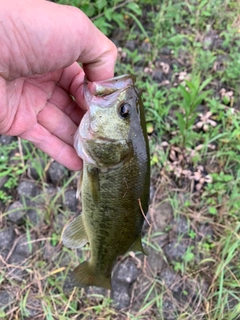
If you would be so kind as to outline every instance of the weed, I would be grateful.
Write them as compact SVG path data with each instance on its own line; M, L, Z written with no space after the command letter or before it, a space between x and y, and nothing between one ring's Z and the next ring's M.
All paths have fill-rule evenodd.
M141 9L137 3L133 1L129 0L124 1L118 0L111 1L105 0L98 0L90 2L87 0L82 1L78 0L59 0L58 3L63 4L70 4L79 8L90 18L91 18L94 23L103 33L108 34L113 28L113 22L121 29L125 29L126 25L126 17L128 16L132 18L137 23L140 28L142 28L141 22L138 20L137 16L141 15Z
M179 88L179 92L181 99L180 106L182 110L182 113L178 112L175 113L178 120L173 120L179 129L180 133L180 146L185 147L191 147L194 142L196 134L192 129L194 123L197 117L196 109L198 105L202 103L202 102L209 94L211 90L204 91L203 93L203 89L208 85L211 80L210 78L206 79L201 85L200 83L200 75L192 77L191 81L185 79L186 86L180 85ZM176 138L174 142L176 142Z

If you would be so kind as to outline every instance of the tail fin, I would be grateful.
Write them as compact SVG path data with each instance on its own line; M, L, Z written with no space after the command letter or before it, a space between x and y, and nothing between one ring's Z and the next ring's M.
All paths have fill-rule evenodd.
M81 287L94 286L101 287L107 289L111 289L111 276L107 277L105 275L97 274L94 269L90 264L89 261L85 261L76 267L71 275L74 285Z

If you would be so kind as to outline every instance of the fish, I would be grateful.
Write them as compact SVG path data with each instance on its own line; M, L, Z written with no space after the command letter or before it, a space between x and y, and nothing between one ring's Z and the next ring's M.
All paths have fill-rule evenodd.
M82 263L75 268L71 275L74 285L78 287L96 286L111 290L111 275L114 264L119 256L123 255L130 251L139 251L146 254L142 244L141 235L143 223L148 211L150 183L150 163L149 148L144 109L141 98L135 84L135 76L128 74L97 82L85 81L83 85L84 97L88 110L84 115L74 137L74 147L79 157L83 159L83 168L77 194L81 194L82 212L72 221L66 227L63 233L62 240L64 245L69 248L79 248L89 243L91 254L90 259Z

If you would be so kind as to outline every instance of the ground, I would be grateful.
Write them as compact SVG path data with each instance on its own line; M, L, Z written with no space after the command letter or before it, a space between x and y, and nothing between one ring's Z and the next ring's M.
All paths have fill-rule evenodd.
M59 2L78 5L90 16L96 25L114 41L118 48L119 55L115 74L132 73L137 75L136 84L141 93L145 108L151 155L151 196L149 210L143 229L143 242L148 252L147 256L131 252L119 258L113 271L112 280L113 292L97 288L77 289L68 285L67 274L81 261L89 257L88 247L75 251L64 248L60 240L63 226L81 211L81 203L75 197L79 173L71 172L36 149L28 142L12 137L0 136L0 228L0 319L98 319L229 320L240 320L240 168L239 164L240 120L240 32L239 5L234 1L227 0L193 1L149 1L114 1L93 1L91 5L86 1L59 1Z

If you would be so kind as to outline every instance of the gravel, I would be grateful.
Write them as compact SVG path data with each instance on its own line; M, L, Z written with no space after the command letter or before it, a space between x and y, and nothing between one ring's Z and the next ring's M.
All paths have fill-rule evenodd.
M13 222L17 224L20 225L24 223L24 218L26 211L25 213L24 207L20 201L16 201L11 204L6 212L9 221Z
M33 204L32 203L32 198L36 196L38 191L38 189L36 183L32 181L28 180L23 180L25 181L21 181L17 189L18 196L21 203L29 205Z
M4 229L0 231L0 254L3 258L4 259L6 258L14 242L16 235L16 234L13 228L11 227ZM0 267L2 262L0 260Z
M52 162L48 170L48 172L49 178L53 185L56 186L60 183L63 179L68 177L68 172L66 168L62 165L57 162L53 161L55 162Z
M112 297L114 301L114 305L116 309L120 310L128 307L130 303L131 297L131 284L137 279L139 272L135 264L132 259L126 259L126 260L120 263L114 273L112 279Z
M63 199L63 203L70 211L75 212L76 212L78 203L79 201L76 197L76 190L67 190L64 195Z

